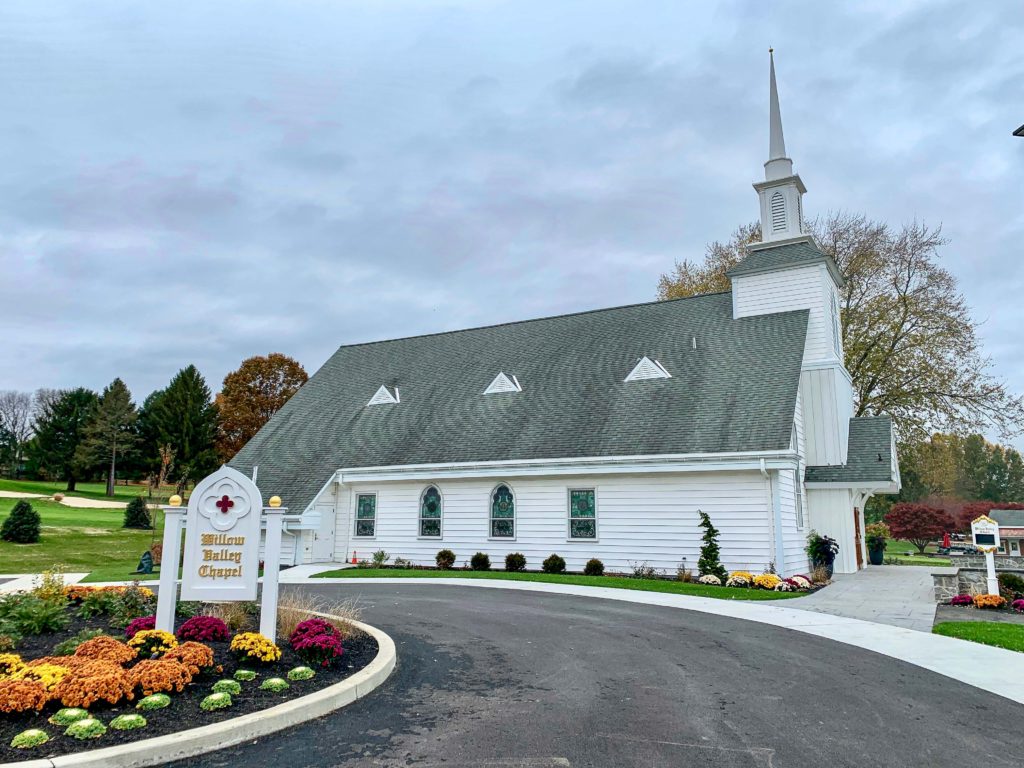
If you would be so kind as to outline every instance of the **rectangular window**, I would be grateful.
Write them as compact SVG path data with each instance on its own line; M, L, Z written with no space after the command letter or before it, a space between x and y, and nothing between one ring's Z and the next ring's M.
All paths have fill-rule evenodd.
M795 474L795 510L796 524L798 528L803 529L805 524L804 519L803 491L801 478L802 472L798 470Z
M597 535L596 528L596 493L594 489L569 489L569 539L596 539Z
M376 494L359 494L357 497L355 535L357 537L375 537L376 502L377 498Z

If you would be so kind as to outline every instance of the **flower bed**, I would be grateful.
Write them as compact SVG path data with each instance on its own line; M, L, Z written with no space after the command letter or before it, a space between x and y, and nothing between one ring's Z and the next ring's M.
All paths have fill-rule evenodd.
M318 619L313 637L335 638L315 644L315 657L306 648L294 649L286 636L276 646L255 633L252 624L225 635L220 619L196 621L194 615L203 606L180 604L190 614L176 619L177 637L134 627L129 639L125 628L139 616L95 614L81 605L93 591L77 588L66 595L47 595L46 601L60 606L62 616L50 623L61 627L38 633L22 631L14 649L0 653L0 762L34 759L117 745L214 723L270 707L337 683L365 667L377 654L376 640L364 635L346 636L331 624ZM0 598L0 628L16 626L4 617L18 608L16 599ZM137 610L152 610L152 595L130 594L125 602L138 601ZM260 685L273 677L288 680L287 687ZM198 635L216 638L203 642L187 639Z

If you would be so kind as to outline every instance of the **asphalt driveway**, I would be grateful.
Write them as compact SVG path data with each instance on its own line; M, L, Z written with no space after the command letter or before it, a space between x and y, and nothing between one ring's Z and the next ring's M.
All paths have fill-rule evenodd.
M517 766L537 768L552 766L779 768L834 766L908 766L961 768L965 765L1019 766L1024 744L1024 706L875 653L784 629L688 611L576 597L431 585L374 585L352 584L307 588L331 598L359 595L364 619L391 634L398 647L398 669L378 691L335 714L246 745L172 764L177 768L208 766L296 768L308 766Z

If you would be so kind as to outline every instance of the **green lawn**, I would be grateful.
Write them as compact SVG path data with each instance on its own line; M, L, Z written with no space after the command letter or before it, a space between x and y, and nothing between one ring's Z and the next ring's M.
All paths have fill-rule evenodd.
M886 560L896 560L897 564L939 567L946 567L951 565L950 559L946 557L939 557L934 555L936 544L930 544L926 547L925 554L919 554L916 546L908 541L893 539L887 539L885 556ZM912 555L905 555L910 551Z
M148 550L152 541L160 541L162 536L162 511L152 510L157 531L128 530L121 527L124 512L120 509L87 509L71 508L53 502L31 499L30 503L41 516L42 528L40 542L35 544L16 544L0 541L0 573L34 573L59 565L69 572L90 572L87 581L129 580L138 577L131 575L142 553ZM9 513L18 499L0 498L0 525Z
M602 587L690 595L731 600L776 600L797 597L799 593L780 593L751 589L736 589L657 579L640 579L617 576L589 576L577 574L515 573L500 571L489 571L394 569L354 568L315 573L315 578L458 578L527 581Z
M1020 652L1024 650L1024 625L998 622L967 621L969 622L942 622L934 626L933 633L998 647Z
M0 479L0 491L8 491L47 495L51 497L54 493L58 493L86 498L109 500L105 493L106 489L105 483L90 483L78 482L74 492L65 491L66 483L62 481L18 481L6 479ZM114 500L126 502L137 496L147 496L148 492L147 486L140 484L116 485L115 490ZM164 486L153 502L163 501L175 492L172 486Z

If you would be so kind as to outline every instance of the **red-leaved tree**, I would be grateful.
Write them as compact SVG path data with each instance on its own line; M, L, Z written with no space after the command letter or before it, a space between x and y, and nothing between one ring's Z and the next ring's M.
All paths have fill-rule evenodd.
M950 514L941 510L921 504L909 503L896 503L885 516L885 521L889 526L893 538L907 540L914 544L922 554L930 542L940 538L946 533L955 530L956 522Z
M1024 504L1011 502L1002 502L980 501L964 504L960 510L957 520L960 530L969 532L973 520L983 515L988 515L993 510L1001 509L1014 510L1024 510Z

